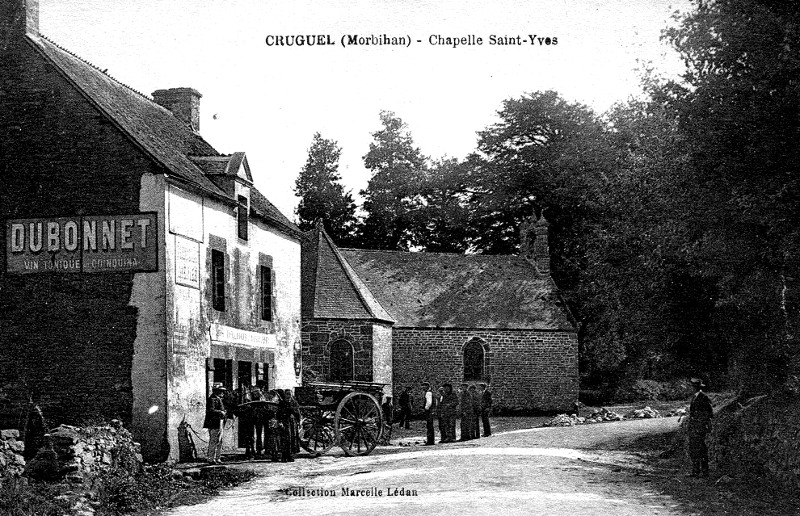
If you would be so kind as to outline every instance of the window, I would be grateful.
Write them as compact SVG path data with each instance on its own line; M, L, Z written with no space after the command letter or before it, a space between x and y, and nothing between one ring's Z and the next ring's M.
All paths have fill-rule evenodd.
M352 345L348 342L344 340L337 340L330 346L330 381L343 381L352 380L354 375L354 354Z
M248 226L249 216L248 199L244 196L238 196L237 220L238 228L238 237L244 240L248 240Z
M225 276L224 253L218 250L211 250L212 272L212 305L215 310L221 311L225 311Z
M484 373L484 350L480 340L474 339L466 344L464 348L464 380L467 381L482 380Z
M220 383L224 385L229 392L233 389L233 360L214 358L212 365L213 368L212 373L212 383Z
M261 293L261 319L267 321L272 321L272 271L270 267L265 266L261 266L260 269Z

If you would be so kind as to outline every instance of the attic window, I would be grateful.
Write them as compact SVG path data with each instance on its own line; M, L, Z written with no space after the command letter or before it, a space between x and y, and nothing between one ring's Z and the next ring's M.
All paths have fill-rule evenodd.
M237 220L238 226L238 237L243 240L248 240L249 207L247 197L243 196L238 196Z

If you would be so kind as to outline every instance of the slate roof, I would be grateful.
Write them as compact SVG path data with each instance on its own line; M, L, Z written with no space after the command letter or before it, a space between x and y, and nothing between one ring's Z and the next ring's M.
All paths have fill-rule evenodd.
M121 83L91 64L42 36L33 36L29 34L27 40L46 58L92 103L134 141L140 148L165 169L168 175L210 194L227 199L231 198L208 178L192 157L224 157L198 134L177 118L168 110L141 93ZM262 215L266 220L296 236L301 234L300 230L259 192L251 188L251 201L256 213ZM229 158L241 161L244 153L236 153Z
M302 245L302 286L301 311L304 319L343 319L374 320L393 323L394 320L369 291L341 254L319 223L316 228L308 231Z
M397 327L486 328L554 330L575 331L564 309L555 284L549 275L539 275L534 266L521 257L506 255L469 255L438 253L420 253L350 249L340 249L341 256L345 258L379 302L395 319Z

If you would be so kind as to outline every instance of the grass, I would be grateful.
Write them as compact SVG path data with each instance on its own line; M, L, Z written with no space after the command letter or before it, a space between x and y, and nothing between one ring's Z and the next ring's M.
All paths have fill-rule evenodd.
M75 514L74 505L80 502L94 506L96 516L143 516L156 514L167 508L200 503L217 494L223 489L235 486L252 479L255 475L253 471L224 469L213 475L197 481L173 477L173 470L164 464L146 467L144 472L134 476L122 471L110 472L97 481L91 494L87 496L79 487L64 483L29 482L25 479L5 479L0 486L0 516L61 516Z
M656 473L647 477L651 486L670 496L676 501L689 513L707 516L747 516L751 515L766 516L779 516L800 514L800 494L755 477L733 478L715 473L712 466L711 478L705 479L686 478L689 466L682 438L677 431L668 433L644 436L627 444L624 449L639 453L655 468Z

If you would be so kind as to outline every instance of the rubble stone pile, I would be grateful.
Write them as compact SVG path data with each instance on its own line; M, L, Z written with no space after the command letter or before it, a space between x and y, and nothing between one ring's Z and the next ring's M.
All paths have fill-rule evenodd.
M3 477L17 477L21 476L25 468L25 461L23 456L24 448L24 443L19 440L19 434L18 430L12 429L7 430L0 430L0 483Z
M123 428L119 421L115 420L108 426L78 427L62 425L45 436L46 443L29 463L25 471L27 475L33 478L52 480L65 479L74 483L81 483L111 469L122 469L132 474L140 471L143 463L139 443L134 443L130 432Z
M549 421L545 422L543 426L554 427L562 427L573 426L584 423L584 418L579 418L575 415L559 414Z
M601 408L600 410L591 414L586 420L587 423L592 423L612 421L621 421L625 419L624 416L613 411L611 411L605 408Z
M627 417L630 418L644 419L645 418L657 418L662 417L659 412L659 411L648 406L641 409L637 409L632 411Z

